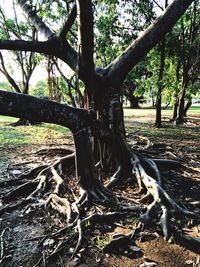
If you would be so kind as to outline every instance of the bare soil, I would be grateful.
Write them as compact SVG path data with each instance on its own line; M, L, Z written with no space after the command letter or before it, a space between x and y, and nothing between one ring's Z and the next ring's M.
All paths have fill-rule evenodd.
M133 230L137 222L137 218L131 218L127 220L121 220L117 222L106 222L105 225L98 226L94 229L86 231L87 247L83 248L81 252L81 257L72 258L67 254L70 250L70 244L65 247L60 253L48 260L47 253L54 251L55 238L50 235L65 226L63 219L59 217L56 213L43 207L28 206L17 208L12 211L0 214L0 266L5 267L59 266L121 266L142 267L147 266L180 267L200 266L200 250L199 246L189 242L177 239L172 233L170 240L165 241L153 223L144 229L143 236L137 239L134 246L140 250L134 249L132 253L128 253L125 249L116 253L107 254L103 253L101 249L113 234L127 234ZM196 211L200 211L200 119L197 115L190 117L187 124L176 130L174 126L166 122L163 128L159 130L154 129L151 124L154 120L153 116L148 116L141 118L136 114L134 118L130 116L126 118L127 124L128 140L131 146L153 157L159 157L171 159L176 159L181 161L183 168L178 170L162 169L162 176L166 191L180 203L184 204L189 209L194 208L191 203L193 202L197 203ZM21 172L26 171L27 167L33 167L42 163L48 163L62 155L54 148L60 148L73 149L73 143L69 133L60 140L49 147L48 141L38 148L38 144L5 147L4 144L0 144L0 150L4 158L0 172L0 182L4 181L5 183L0 189L0 198L17 186L6 186L6 181L11 177L8 175L16 176ZM194 224L193 219L185 220L185 224L181 225L185 232L195 237L200 237L200 224ZM134 198L138 198L137 187L131 184L126 188L118 188L117 191L123 190L123 194L128 197ZM145 151L144 147L149 141L153 142L150 151ZM35 153L40 149L46 149L44 153ZM0 209L4 206L0 202ZM42 258L38 266L37 261Z

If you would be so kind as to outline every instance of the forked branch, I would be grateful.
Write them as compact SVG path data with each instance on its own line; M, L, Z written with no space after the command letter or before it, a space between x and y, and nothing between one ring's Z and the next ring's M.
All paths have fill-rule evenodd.
M118 57L107 67L108 71L108 75L111 80L116 82L114 83L119 86L123 81L132 68L146 55L150 49L154 47L172 28L178 20L183 14L189 6L194 0L184 0L186 1L178 0L174 0L156 20L130 44L124 52Z

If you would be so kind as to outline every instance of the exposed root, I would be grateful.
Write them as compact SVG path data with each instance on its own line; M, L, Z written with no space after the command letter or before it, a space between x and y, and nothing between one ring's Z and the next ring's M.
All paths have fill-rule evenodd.
M59 252L71 241L70 247L75 248L69 253L72 257L76 255L85 242L84 236L85 230L88 226L99 224L129 217L137 217L141 224L148 225L156 211L158 223L162 229L163 235L165 239L169 239L171 232L171 217L182 214L188 217L194 218L199 220L200 216L196 213L192 212L181 206L173 200L163 187L159 170L157 166L168 164L178 166L180 162L148 159L133 154L131 162L132 166L132 173L137 179L140 190L145 189L147 194L137 201L135 199L113 193L110 189L119 181L123 178L124 171L120 165L105 188L100 179L92 179L84 183L84 188L79 180L73 183L75 190L69 189L64 186L66 169L74 168L75 162L75 152L59 159L52 164L38 167L18 177L20 182L26 182L19 186L14 190L2 198L5 201L11 201L16 199L21 196L26 197L15 205L5 205L0 211L0 216L4 211L9 211L37 200L42 197L46 208L50 207L64 217L64 228L51 235L58 237L65 234L68 229L74 229L72 236L64 237L63 241L57 244L53 251L47 256L41 257L36 266L40 265L44 257L46 262L52 257ZM113 239L103 248L103 252L112 252L120 247L126 247L126 250L134 246L133 233L130 235L123 235L113 236ZM185 237L183 238L199 244L199 239ZM85 176L87 178L91 174L93 170L88 174L86 169ZM12 179L9 185L18 184ZM77 185L80 185L80 191L77 190ZM30 180L31 176L35 179Z
M166 167L164 168L176 169L181 167L181 165L180 161L175 160L163 159L152 159L153 163L154 161L158 167L162 168Z
M53 177L51 178L55 181L56 185L55 189L54 190L54 194L58 194L59 195L63 189L63 187L64 181L58 173L54 168L53 166L51 169L51 170Z
M65 198L62 198L58 196L55 194L51 194L46 201L45 206L45 207L50 206L54 209L56 210L66 218L67 222L67 224L73 221L73 215L72 206L70 202Z
M1 215L6 212L9 212L23 206L27 205L27 204L32 202L32 200L30 199L23 199L18 202L14 204L8 204L4 206L4 207L0 209L0 215Z
M194 212L189 211L185 208L183 208L175 202L161 186L161 184L160 175L156 177L158 179L156 180L146 173L145 169L143 167L140 162L140 160L137 155L133 155L132 163L133 165L133 173L136 177L140 184L140 186L143 184L147 190L152 196L154 200L153 201L147 208L147 211L141 217L141 218L144 222L148 222L151 218L154 210L160 208L161 210L160 224L162 227L163 234L166 239L169 237L169 231L168 227L169 217L173 214L183 214L188 217L199 219L200 219L200 215ZM158 171L154 164L152 164L152 169L153 167L155 171L158 175Z
M117 197L108 189L103 186L103 185L99 183L96 186L92 185L90 186L92 187L87 190L81 190L81 195L77 201L75 202L79 205L83 205L85 202L90 200L91 201L101 203L103 204L104 203L116 204L118 201Z
M106 186L107 188L111 188L115 185L116 185L118 181L119 181L122 176L122 166L120 165L117 170L111 178L109 182Z
M83 238L83 231L81 221L82 220L78 219L77 222L78 237L78 239L77 244L73 252L73 254L74 256L81 247L82 242Z

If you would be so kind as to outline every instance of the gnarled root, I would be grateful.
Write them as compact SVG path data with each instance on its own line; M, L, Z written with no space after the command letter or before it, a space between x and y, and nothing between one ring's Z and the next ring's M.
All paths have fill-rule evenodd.
M46 207L49 206L54 209L56 210L66 218L67 222L67 224L71 223L73 220L73 215L72 206L70 202L65 198L59 197L59 196L55 194L51 194L46 201L45 204Z
M138 156L134 154L132 159L133 169L133 173L136 177L139 182L140 186L144 185L146 189L151 195L153 198L153 202L147 206L147 210L141 217L142 221L147 222L151 219L152 212L156 209L158 210L160 207L161 213L160 220L160 224L162 228L163 234L167 240L169 236L169 232L168 225L170 216L177 214L183 214L188 217L193 218L200 219L200 215L196 213L190 211L185 208L183 208L175 202L163 188L162 189L160 175L156 166L155 163L151 165L155 174L155 179L149 175L147 173L142 165ZM146 161L149 163L149 160Z

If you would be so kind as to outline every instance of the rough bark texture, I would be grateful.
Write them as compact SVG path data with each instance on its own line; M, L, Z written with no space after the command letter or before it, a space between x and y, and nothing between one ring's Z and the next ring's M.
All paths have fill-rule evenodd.
M27 95L7 92L5 91L0 91L0 114L3 115L16 117L40 122L44 122L53 123L67 127L73 132L81 129L88 126L90 119L87 111L86 110L74 108L67 105L57 103L53 101L44 100L40 99Z

